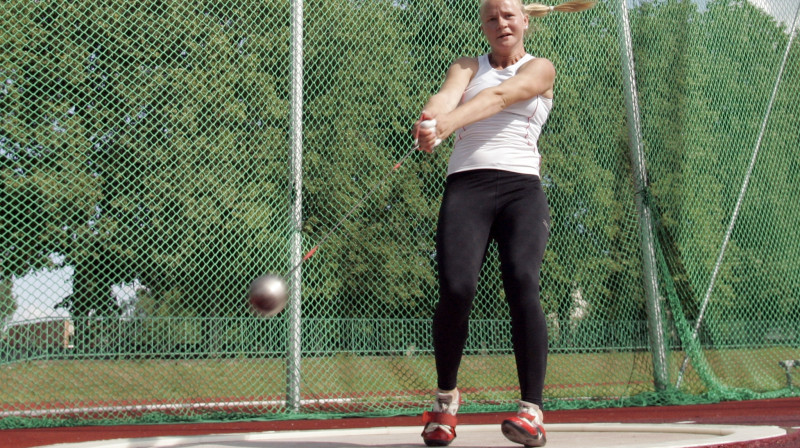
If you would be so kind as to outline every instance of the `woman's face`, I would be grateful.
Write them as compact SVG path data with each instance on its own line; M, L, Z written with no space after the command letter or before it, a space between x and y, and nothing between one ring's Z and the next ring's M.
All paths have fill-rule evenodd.
M501 51L504 49L513 49L518 45L522 45L525 31L528 25L528 16L523 13L519 0L485 0L480 11L482 31L486 36L490 45L494 51Z

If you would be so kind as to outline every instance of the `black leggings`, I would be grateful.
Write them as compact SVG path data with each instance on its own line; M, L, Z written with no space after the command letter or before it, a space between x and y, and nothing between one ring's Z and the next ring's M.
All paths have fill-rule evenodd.
M433 338L439 389L450 390L456 388L458 370L467 336L469 315L476 292L479 275L491 238L497 242L503 283L510 309L512 340L521 392L521 399L541 406L548 350L548 342L546 322L540 302L540 269L549 233L550 219L549 208L539 177L495 170L474 170L448 175L439 217L436 245L439 277L440 299L433 318Z

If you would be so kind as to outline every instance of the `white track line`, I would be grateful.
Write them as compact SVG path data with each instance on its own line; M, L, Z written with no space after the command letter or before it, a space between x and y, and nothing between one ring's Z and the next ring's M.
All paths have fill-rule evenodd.
M654 424L597 423L593 424L548 424L548 448L581 446L591 440L593 446L603 447L646 448L697 448L785 436L786 430L773 426ZM380 428L286 431L199 436L159 437L135 439L123 439L52 445L39 448L132 448L241 447L313 447L318 446L331 447L339 443L343 446L390 446L394 447L421 446L418 427L378 427ZM500 440L495 443L480 446L509 446L506 440L500 436L498 425L463 425L458 428L459 436L452 446L473 446L470 441L489 434L497 434ZM609 435L616 435L613 441L609 441Z

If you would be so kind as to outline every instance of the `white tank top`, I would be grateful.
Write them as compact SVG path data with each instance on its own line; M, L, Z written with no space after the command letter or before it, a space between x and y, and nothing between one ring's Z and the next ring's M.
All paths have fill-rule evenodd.
M540 95L529 100L513 104L497 114L459 129L455 133L454 149L449 161L447 174L479 169L494 169L526 174L539 175L541 159L538 149L538 139L552 107L552 99ZM489 62L488 54L478 57L479 65L478 71L468 85L461 99L461 103L468 101L484 89L498 85L513 76L522 65L535 57L527 54L516 63L504 69L494 69Z

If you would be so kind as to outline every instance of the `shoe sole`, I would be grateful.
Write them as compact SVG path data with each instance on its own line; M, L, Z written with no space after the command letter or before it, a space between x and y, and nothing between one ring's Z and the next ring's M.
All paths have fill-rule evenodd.
M449 446L452 441L427 440L424 440L426 446L433 447L438 447Z
M526 448L541 447L546 444L546 438L544 434L540 432L535 438L526 430L517 424L511 421L504 421L501 425L502 432L507 439L516 443L523 444Z

